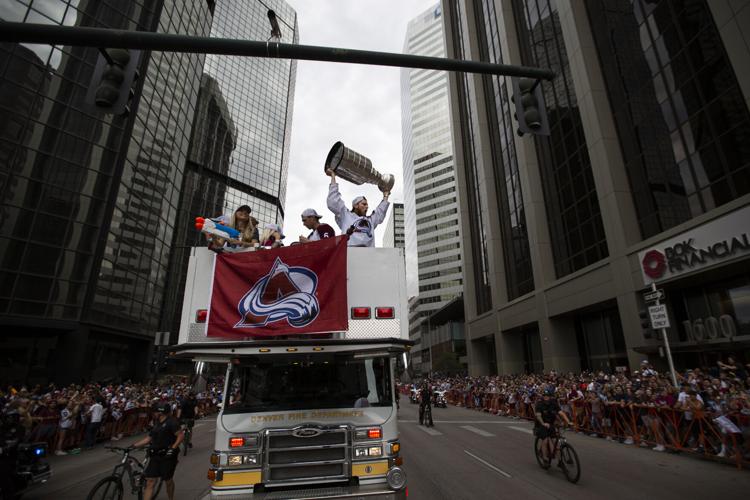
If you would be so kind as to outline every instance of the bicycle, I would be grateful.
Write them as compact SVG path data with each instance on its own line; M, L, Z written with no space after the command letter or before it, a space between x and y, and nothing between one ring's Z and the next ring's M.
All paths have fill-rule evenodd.
M194 419L184 419L183 422L184 431L183 444L183 456L186 456L188 452L188 449L192 447L192 441L191 443L192 435L192 431L195 421Z
M123 453L123 457L119 464L115 466L111 475L104 478L97 482L87 496L87 500L121 500L123 497L124 486L123 485L123 477L127 474L131 489L132 494L137 496L139 500L143 500L143 495L146 483L146 479L143 475L148 463L148 458L142 463L130 454L135 450L131 447L125 448L106 446L105 448L113 452ZM161 488L162 481L159 477L155 486L152 498L156 498Z
M550 437L553 441L553 452L552 456L549 460L545 460L542 451L542 443L543 439L536 437L534 443L535 454L537 461L541 468L546 470L550 468L552 461L558 457L558 465L563 471L568 481L575 484L580 479L581 469L580 462L577 454L573 447L565 440L563 429L558 428L554 436Z
M432 416L431 405L428 404L420 407L419 414L419 421L420 425L424 425L428 427L433 427L434 425Z

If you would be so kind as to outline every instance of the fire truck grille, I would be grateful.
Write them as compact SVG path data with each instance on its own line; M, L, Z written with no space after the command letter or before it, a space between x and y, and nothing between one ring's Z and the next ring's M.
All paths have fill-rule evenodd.
M318 429L320 434L307 437L295 436L292 430L280 430L276 429L267 431L266 442L266 457L264 471L264 483L268 484L306 480L333 480L346 479L350 465L347 430L343 428L334 428L330 429Z

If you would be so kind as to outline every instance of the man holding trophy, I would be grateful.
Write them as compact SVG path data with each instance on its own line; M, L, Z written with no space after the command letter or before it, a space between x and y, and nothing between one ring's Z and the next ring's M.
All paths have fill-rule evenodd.
M328 208L334 213L335 219L342 231L349 235L348 246L374 247L374 228L385 220L386 215L389 204L388 198L394 183L394 178L390 174L382 175L373 168L369 159L345 147L342 142L337 142L330 151L326 160L325 171L331 178L327 203ZM343 178L358 185L366 182L376 184L383 193L383 199L372 214L367 215L368 203L365 197L357 196L352 202L351 210L347 208L340 194L336 180L337 174Z

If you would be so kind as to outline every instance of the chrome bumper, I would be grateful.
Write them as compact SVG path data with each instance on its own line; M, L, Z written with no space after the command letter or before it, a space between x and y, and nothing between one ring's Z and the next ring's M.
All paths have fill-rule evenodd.
M368 500L406 500L406 490L393 491L384 484L374 484L376 485L342 486L331 486L316 488L302 488L294 490L267 491L255 493L245 492L239 493L229 492L225 493L213 492L205 496L203 500L282 500L311 500L348 499L352 498Z

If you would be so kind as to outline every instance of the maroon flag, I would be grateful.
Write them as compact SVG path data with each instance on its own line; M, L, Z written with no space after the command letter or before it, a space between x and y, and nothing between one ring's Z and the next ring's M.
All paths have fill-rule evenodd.
M315 242L276 249L249 252L220 254L216 257L207 329L207 336L235 337L289 335L343 331L348 328L347 300L347 238L341 236Z

